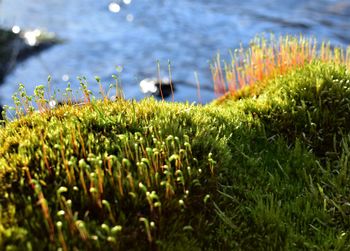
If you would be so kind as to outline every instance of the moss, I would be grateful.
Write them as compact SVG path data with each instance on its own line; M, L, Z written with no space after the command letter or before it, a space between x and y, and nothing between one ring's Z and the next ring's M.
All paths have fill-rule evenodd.
M119 99L115 101L92 101L82 106L66 105L48 110L40 97L33 98L40 102L41 113L32 112L28 107L22 108L30 114L20 116L0 129L0 249L71 250L77 249L90 250L270 250L330 249L345 250L350 248L349 225L350 183L348 166L350 134L348 115L350 111L350 74L344 65L315 61L281 75L269 78L261 89L252 96L246 93L238 99L227 96L218 103L201 106L187 104L158 102L151 98L138 102ZM18 106L18 114L23 114Z

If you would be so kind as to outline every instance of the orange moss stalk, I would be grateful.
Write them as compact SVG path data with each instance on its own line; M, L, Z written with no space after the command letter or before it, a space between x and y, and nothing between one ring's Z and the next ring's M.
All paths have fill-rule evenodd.
M35 193L38 198L38 203L41 207L42 212L45 220L46 220L47 227L49 232L50 241L54 241L54 234L55 236L54 226L50 213L50 212L47 201L45 198L40 185L38 181L32 178L28 167L23 167L24 170L28 179L29 183L34 191Z
M240 90L248 86L254 88L257 83L288 71L302 66L315 60L319 60L325 62L332 62L347 65L350 69L350 45L346 50L339 48L331 49L330 43L323 43L319 46L315 38L309 38L290 36L282 37L281 35L277 40L273 35L268 39L261 37L257 37L252 40L248 49L243 49L242 46L231 55L231 64L224 62L224 70L221 66L220 55L217 56L211 69L214 85L215 95L220 96L224 94L235 95Z

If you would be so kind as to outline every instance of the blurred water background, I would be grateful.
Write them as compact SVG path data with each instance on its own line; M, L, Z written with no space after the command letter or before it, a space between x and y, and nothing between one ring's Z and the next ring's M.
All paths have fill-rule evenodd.
M139 99L145 96L140 90L139 83L142 79L157 76L157 59L160 63L162 77L168 76L168 60L170 60L173 80L177 82L175 100L180 101L197 101L196 81L193 72L197 72L201 87L201 96L204 103L208 102L214 98L209 63L219 51L223 55L229 55L227 50L237 48L240 44L247 45L256 34L269 33L313 36L320 40L329 40L335 45L350 45L350 0L189 0L122 0L118 1L100 0L1 0L0 5L0 27L11 29L15 26L25 29L42 29L54 33L65 42L55 46L19 64L0 87L0 103L11 104L11 95L16 91L18 83L23 83L31 94L36 85L45 84L48 75L52 75L52 86L65 90L67 82L71 82L73 87L78 90L77 76L86 76L93 91L98 92L98 87L94 80L94 76L99 75L106 87L113 82L112 74L116 74L116 65L123 69L120 75L125 97Z

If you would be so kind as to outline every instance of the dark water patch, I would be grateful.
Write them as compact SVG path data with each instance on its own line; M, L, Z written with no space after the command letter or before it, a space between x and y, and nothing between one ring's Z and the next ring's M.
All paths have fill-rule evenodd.
M49 36L35 36L35 34L30 34L30 32L14 32L0 29L0 84L4 81L5 77L12 71L17 64L36 54L37 54L51 47L59 42L56 38Z
M292 20L285 19L281 17L277 17L265 15L264 14L252 13L252 17L253 15L258 21L262 21L266 22L275 23L275 24L283 27L292 28L303 30L307 30L312 28L312 25L310 24L299 22L295 22Z

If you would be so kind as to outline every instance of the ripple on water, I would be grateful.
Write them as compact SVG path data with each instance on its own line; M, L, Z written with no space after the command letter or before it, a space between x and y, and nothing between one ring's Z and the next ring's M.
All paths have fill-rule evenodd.
M140 89L139 82L143 79L157 76L157 59L161 64L161 77L168 77L168 59L172 65L172 78L178 82L175 98L180 101L197 101L196 83L193 72L197 71L203 89L202 98L206 103L215 97L212 90L209 62L219 50L227 58L227 50L237 48L241 42L246 45L252 37L258 33L266 32L313 35L320 39L329 39L336 44L350 44L350 33L344 32L350 30L350 2L346 0L271 0L267 1L255 0L240 1L236 0L194 0L103 0L99 1L91 0L39 0L33 1L11 0L2 0L0 7L0 23L11 29L16 26L27 29L44 28L55 33L66 41L66 43L46 51L39 56L30 59L17 67L0 88L0 96L6 104L11 103L10 96L16 89L15 83L24 82L29 90L33 90L35 85L44 83L48 74L52 75L52 85L63 89L68 81L78 86L75 76L85 75L89 81L94 82L94 76L98 75L107 83L112 82L116 64L124 67L121 78L126 97L139 99L145 96ZM91 88L98 93L98 86L93 84Z

